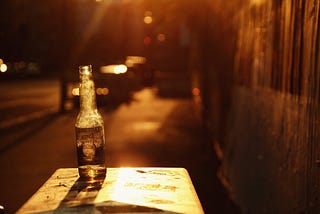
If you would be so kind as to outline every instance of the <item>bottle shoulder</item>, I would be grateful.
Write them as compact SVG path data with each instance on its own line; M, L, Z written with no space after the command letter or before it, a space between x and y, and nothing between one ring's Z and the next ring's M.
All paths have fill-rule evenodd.
M76 121L75 126L78 127L85 128L89 128L99 126L104 126L104 123L103 119L101 115L98 111L92 112L86 112L80 111L76 119Z

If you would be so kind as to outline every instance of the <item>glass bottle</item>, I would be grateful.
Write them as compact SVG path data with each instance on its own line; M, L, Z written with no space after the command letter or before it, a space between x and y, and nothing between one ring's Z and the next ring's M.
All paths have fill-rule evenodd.
M80 103L80 110L77 116L75 125L76 135L76 142L78 162L78 171L80 176L80 180L92 183L98 183L102 184L106 176L105 155L105 139L103 118L97 108L96 101L95 88L92 71L92 65L86 65L84 66L79 66L79 71L80 83L79 87Z

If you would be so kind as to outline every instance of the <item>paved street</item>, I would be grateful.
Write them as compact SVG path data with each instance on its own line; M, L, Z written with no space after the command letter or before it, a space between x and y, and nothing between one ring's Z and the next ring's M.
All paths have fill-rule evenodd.
M196 114L195 106L190 99L174 99L156 97L154 89L148 88L136 93L132 102L128 104L123 104L113 110L101 109L105 121L107 144L107 167L134 166L143 167L154 166L164 167L168 166L184 167L188 170L204 209L208 213L236 213L219 184L216 177L217 163L212 151L205 146L201 134L201 120ZM2 141L6 142L6 146L0 149L0 181L2 185L0 197L0 204L4 205L8 213L12 213L20 207L48 178L56 169L63 167L76 167L75 139L74 126L77 110L62 114L52 114L37 120L12 128L8 131L0 133Z
M11 126L17 124L33 119L42 117L43 115L47 115L48 113L57 112L59 108L59 80L49 79L28 79L22 80L1 81L0 84L0 130Z

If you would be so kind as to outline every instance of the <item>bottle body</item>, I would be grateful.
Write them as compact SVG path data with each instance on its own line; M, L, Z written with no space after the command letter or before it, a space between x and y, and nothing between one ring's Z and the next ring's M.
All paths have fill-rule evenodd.
M76 127L77 148L78 168L79 174L81 179L87 181L103 181L106 175L105 158L104 134L103 127L101 126L97 126L92 128L80 128Z
M80 104L80 110L75 123L76 141L78 164L78 169L80 180L92 183L102 183L104 180L106 175L105 156L105 136L103 119L101 115L97 110L94 84L91 66L79 66L80 86L79 85Z

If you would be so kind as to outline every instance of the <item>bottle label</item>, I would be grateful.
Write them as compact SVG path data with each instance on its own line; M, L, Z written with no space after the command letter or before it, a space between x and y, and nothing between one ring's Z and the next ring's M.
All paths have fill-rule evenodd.
M83 128L77 128L76 126L76 140L77 148L82 150L81 152L85 159L89 160L93 160L95 157L97 149L99 150L104 147L104 134L103 127Z

